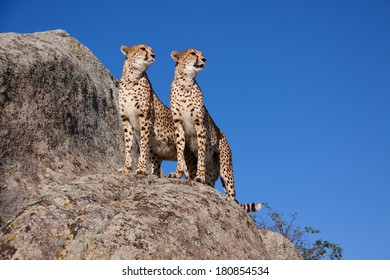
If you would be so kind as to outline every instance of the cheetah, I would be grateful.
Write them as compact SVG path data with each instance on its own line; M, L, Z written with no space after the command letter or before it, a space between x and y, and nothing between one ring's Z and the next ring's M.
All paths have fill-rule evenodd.
M153 90L146 71L150 65L154 63L155 59L155 55L151 47L143 44L130 46L121 46L121 51L126 56L125 60L119 86L119 97L120 111L123 128L125 144L125 163L118 171L128 173L132 167L131 149L139 149L139 154L138 163L136 169L137 174L147 174L148 163L150 162L150 173L161 176L161 164L162 160L176 160L176 150L175 129L173 123L172 115L169 110L159 99ZM194 176L196 169L196 157L186 150L185 155L190 170L185 172L189 177Z
M181 178L186 167L184 156L185 147L188 147L197 157L197 168L195 180L199 182L214 186L216 180L220 177L223 186L228 198L233 199L247 212L254 212L260 209L260 203L240 204L236 199L236 197L232 164L232 153L224 133L217 127L204 105L203 94L195 79L196 75L204 68L206 60L200 51L193 49L188 49L182 52L172 51L171 56L176 63L174 75L174 79L171 85L170 100L170 106L176 132L177 160L177 166L176 171L169 174L170 177Z

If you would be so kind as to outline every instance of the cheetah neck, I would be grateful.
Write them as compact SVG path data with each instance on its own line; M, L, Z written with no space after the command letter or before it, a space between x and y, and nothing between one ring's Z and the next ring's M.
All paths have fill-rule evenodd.
M189 74L179 69L176 69L175 72L174 79L173 83L180 85L180 87L185 89L189 89L196 84L195 78L196 76L196 74Z
M128 83L134 84L138 84L138 82L141 78L146 76L146 70L140 70L134 67L125 66L123 69L121 80L125 81Z

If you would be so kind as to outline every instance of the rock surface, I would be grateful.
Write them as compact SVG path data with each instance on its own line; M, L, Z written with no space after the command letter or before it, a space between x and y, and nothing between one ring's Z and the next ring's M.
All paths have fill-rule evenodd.
M122 164L122 151L123 141L122 130L117 109L117 80L109 73L89 50L63 30L28 34L0 33L0 223L9 218L32 197L41 194L39 182L63 182L74 178L79 175L91 172L113 170Z
M248 215L216 190L198 183L150 176L140 177L115 172L123 163L123 135L117 108L117 80L107 71L90 51L63 30L21 35L12 33L0 34L0 259L257 259L294 258L291 247L281 245L278 252L272 249L274 237L267 234L260 238L258 230Z
M273 259L278 260L297 260L302 259L301 255L297 249L287 238L282 235L278 233L267 230L259 230L260 237L264 243L268 256Z
M24 207L18 214L3 230L6 241L1 251L2 258L19 259L265 259L269 257L253 223L249 216L233 203L227 200L216 190L204 185L193 182L147 177L134 178L127 175L117 174L95 174L81 177L67 184L48 187L47 192Z

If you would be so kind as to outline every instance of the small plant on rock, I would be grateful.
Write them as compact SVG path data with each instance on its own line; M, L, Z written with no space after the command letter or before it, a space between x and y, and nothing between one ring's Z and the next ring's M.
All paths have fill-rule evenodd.
M259 229L273 231L281 234L292 242L298 249L304 260L320 260L324 259L337 260L341 259L343 251L339 244L333 243L326 240L319 239L313 242L311 242L309 237L320 233L320 231L311 227L306 227L302 228L294 225L294 222L297 218L297 213L292 214L291 218L288 222L283 219L284 213L278 213L271 208L266 202L261 205L268 210L268 215L271 219L271 223L261 218L259 222L256 215L252 216Z

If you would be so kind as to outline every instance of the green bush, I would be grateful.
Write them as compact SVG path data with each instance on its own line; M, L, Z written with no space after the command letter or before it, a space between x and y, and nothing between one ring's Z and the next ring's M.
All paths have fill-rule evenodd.
M339 244L333 243L326 240L319 239L313 242L310 241L310 237L318 234L321 232L311 227L306 227L302 228L294 225L294 222L297 218L297 213L292 214L291 218L288 222L283 219L284 213L278 213L271 208L267 202L262 203L263 208L267 209L267 213L273 222L268 222L262 218L258 221L256 215L252 216L259 229L264 230L268 230L280 233L292 242L298 249L304 260L320 260L324 259L337 260L341 259L343 251Z

